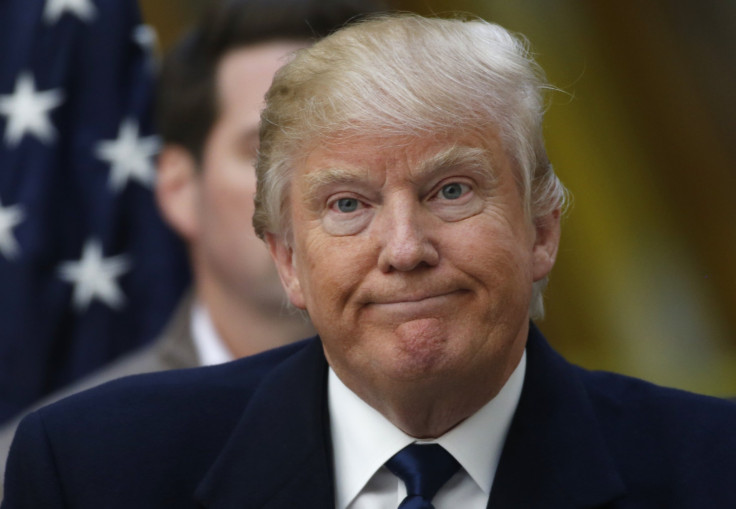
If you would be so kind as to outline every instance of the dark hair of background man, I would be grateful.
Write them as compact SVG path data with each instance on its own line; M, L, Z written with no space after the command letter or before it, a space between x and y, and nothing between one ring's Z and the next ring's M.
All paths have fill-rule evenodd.
M223 0L208 4L205 8L200 22L166 57L162 67L157 96L157 120L159 133L165 143L174 143L184 146L199 160L207 136L217 116L215 89L216 67L223 56L230 51L247 45L275 40L316 40L327 35L336 28L363 15L384 10L384 3L378 0L355 0L351 2L327 0L250 0L246 2L234 0Z

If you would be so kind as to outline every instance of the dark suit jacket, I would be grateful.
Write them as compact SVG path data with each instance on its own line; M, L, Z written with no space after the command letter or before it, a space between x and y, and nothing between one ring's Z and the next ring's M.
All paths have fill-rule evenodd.
M220 508L334 508L326 393L327 365L318 340L313 339L221 366L130 377L78 395L29 415L20 426L8 463L4 508ZM637 380L606 373L589 372L568 364L552 350L534 327L527 346L528 364L522 395L502 455L491 493L490 508L736 508L736 404L661 388Z
M125 356L76 382L50 395L37 404L22 413L25 414L69 396L113 380L129 375L198 366L199 361L190 328L194 296L189 291L181 300L174 314L161 335L150 344ZM16 430L22 416L0 426L0 479L4 476L7 455ZM0 501L3 497L3 489L0 485Z

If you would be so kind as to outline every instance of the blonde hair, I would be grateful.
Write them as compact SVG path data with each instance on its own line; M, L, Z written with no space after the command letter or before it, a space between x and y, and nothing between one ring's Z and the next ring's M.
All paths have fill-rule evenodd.
M563 206L566 192L548 160L542 135L543 92L548 86L541 70L531 56L526 42L500 26L478 19L469 20L425 18L414 15L389 15L358 22L297 53L294 59L278 72L266 97L266 107L262 114L257 175L258 180L253 223L256 232L261 238L268 232L290 240L289 187L292 171L309 147L330 138L371 137L383 138L455 135L466 132L497 133L516 167L516 178L530 220L536 220ZM546 280L535 283L530 311L533 318L543 315L542 293Z

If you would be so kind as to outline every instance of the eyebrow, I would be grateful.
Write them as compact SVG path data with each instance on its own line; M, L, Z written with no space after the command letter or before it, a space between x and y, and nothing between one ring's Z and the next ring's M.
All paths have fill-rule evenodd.
M420 162L416 169L411 170L410 174L413 180L424 180L431 179L434 175L444 172L449 168L466 167L473 170L471 171L485 181L481 183L493 184L497 178L491 154L486 150L481 148L457 145L453 145L439 152Z
M320 190L336 185L343 184L351 184L359 181L365 178L365 170L355 168L339 167L327 167L303 176L306 184L306 191L304 195L307 203L310 203L320 198Z
M348 183L360 180L367 173L362 169L356 169L344 167L328 167L319 169L319 171L310 173L304 176L306 183L310 189L322 186L334 184Z

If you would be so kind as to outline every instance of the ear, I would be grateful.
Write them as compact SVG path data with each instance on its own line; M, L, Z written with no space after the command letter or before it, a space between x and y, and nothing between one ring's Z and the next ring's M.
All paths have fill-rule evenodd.
M560 209L556 209L547 215L537 218L534 222L536 235L533 250L533 279L535 282L540 280L547 276L554 266L558 249L560 237L560 218L561 214Z
M192 154L182 146L176 145L165 145L158 157L157 180L155 194L158 205L167 223L183 237L189 243L197 237L199 228L198 213L198 182L197 165Z
M296 307L303 310L307 308L300 282L298 276L293 249L289 246L281 235L275 235L267 232L266 240L270 253L274 261L280 277L282 284L291 303Z

